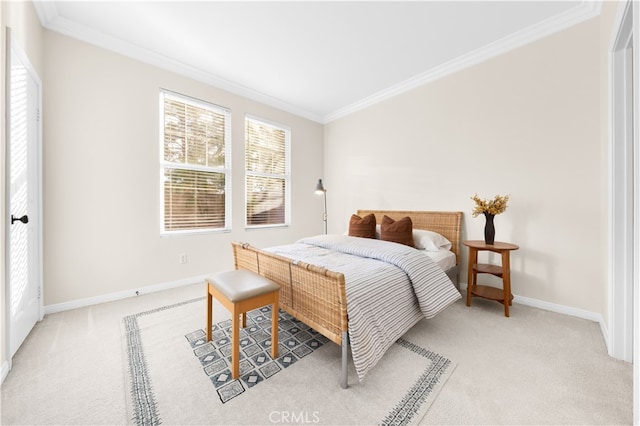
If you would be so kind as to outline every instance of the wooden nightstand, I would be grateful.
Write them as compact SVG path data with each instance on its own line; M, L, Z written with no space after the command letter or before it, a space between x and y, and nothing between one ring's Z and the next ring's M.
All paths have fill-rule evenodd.
M503 304L505 316L509 318L509 307L512 302L513 296L511 292L510 269L510 251L520 249L517 245L501 242L496 242L490 245L481 240L463 241L463 244L469 248L467 300L466 305L471 307L471 296L475 296L497 301ZM503 290L490 286L477 284L477 274L490 274L502 278L503 284ZM478 251L489 251L501 254L501 265L495 265L478 263Z

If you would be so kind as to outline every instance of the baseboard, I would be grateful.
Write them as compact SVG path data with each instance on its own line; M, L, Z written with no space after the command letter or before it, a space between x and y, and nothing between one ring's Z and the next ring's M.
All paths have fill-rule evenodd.
M593 312L576 308L522 296L514 295L513 303L521 304L527 306L571 316L592 321L599 323L606 347L609 348L609 336L607 327L603 317L600 313ZM466 291L467 283L460 283L460 291Z
M123 299L136 296L170 289L203 282L208 275L201 275L203 276L192 277L180 280L169 282L128 290L106 294L89 298L75 300L73 301L50 305L46 305L44 308L45 315L94 305Z
M45 315L118 300L136 296L170 289L203 282L207 275L204 275L130 290L118 292L52 305L48 305L44 307ZM609 347L609 339L608 330L601 314L567 306L522 296L514 295L514 303L520 304L567 315L589 320L599 323L604 340L607 348ZM466 291L467 283L460 283L460 291ZM8 364L2 366L3 381L6 367L8 373Z
M522 296L518 296L514 295L514 303L518 303L524 305L571 316L593 321L599 323L605 342L608 348L608 331L604 319L601 314L567 306L538 300Z
M9 371L9 363L10 362L6 361L4 363L3 361L0 371L0 378L1 376L0 384L2 384L7 376Z

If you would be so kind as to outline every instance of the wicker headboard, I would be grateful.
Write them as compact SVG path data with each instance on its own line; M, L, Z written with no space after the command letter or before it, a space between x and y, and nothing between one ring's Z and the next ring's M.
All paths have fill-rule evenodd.
M412 220L414 229L424 229L439 233L452 242L452 250L456 256L456 264L460 263L461 238L462 212L419 211L372 210L358 210L357 214L362 217L371 213L375 215L377 224L381 223L384 215L386 215L394 220L398 220L408 216Z

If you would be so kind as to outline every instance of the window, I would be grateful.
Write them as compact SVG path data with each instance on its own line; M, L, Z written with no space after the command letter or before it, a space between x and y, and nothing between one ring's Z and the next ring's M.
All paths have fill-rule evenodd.
M254 118L247 117L245 121L245 165L246 203L246 223L248 227L261 227L289 225L289 199L290 177L289 152L290 140L290 129Z
M230 228L230 166L231 162L230 149L230 111L221 107L174 93L164 91L160 93L161 116L161 197L162 233L224 230Z

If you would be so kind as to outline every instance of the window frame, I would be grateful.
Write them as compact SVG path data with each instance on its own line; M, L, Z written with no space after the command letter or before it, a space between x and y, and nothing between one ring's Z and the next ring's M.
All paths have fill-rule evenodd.
M277 122L266 119L245 113L244 122L244 129L245 133L244 138L244 190L245 188L244 213L245 229L248 230L283 228L291 226L291 147L292 131L290 127ZM247 123L250 121L276 128L285 132L285 142L284 146L285 152L285 171L283 175L253 172L248 171L247 164ZM284 202L284 223L272 224L250 225L248 219L248 207L249 203L248 194L247 179L249 175L260 177L272 177L281 178L285 181Z
M200 234L206 234L230 232L232 228L232 137L231 110L217 104L180 93L165 89L160 89L159 99L159 181L160 207L159 211L160 219L159 227L161 237ZM164 157L165 143L165 97L200 108L211 110L218 114L224 115L225 119L224 126L225 162L224 166L206 166L184 163L177 163L166 161ZM175 230L167 230L165 220L165 172L167 168L196 171L214 172L224 174L225 180L225 205L224 226L220 228L210 228L200 229L196 228Z

